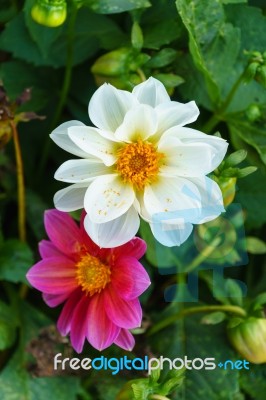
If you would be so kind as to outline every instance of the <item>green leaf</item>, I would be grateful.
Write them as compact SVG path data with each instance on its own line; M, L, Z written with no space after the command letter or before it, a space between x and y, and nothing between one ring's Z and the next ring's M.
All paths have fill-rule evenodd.
M11 239L4 242L0 248L0 278L14 283L21 282L27 283L25 276L28 270L33 264L33 256L32 252L30 248L27 244L15 239Z
M248 143L251 146L255 148L264 164L266 164L266 123L256 124L250 124L247 120L243 119L238 119L236 118L228 120L229 129L232 136L236 135L240 137L244 141Z
M232 4L243 3L247 3L247 0L221 0L223 4Z
M241 47L239 55L246 63L247 57L243 51L259 51L264 52L266 47L265 26L266 22L266 18L263 14L262 10L256 7L247 6L247 5L236 4L234 5L229 5L225 7L225 11L229 21L237 27L241 28Z
M0 300L0 350L3 350L10 347L14 343L16 336L16 328L18 324L18 321L15 315L14 311L11 306L7 305L7 304Z
M222 303L225 304L231 304L236 305L241 307L243 303L243 293L241 287L238 283L238 282L232 279L228 278L227 278L224 285L223 286L221 285L217 288L216 289L214 294L216 299Z
M163 48L163 49L159 51L153 55L146 65L149 68L161 68L166 66L170 64L176 59L177 55L177 51L171 48Z
M178 18L167 20L162 20L157 23L151 26L149 25L143 26L144 40L144 48L154 49L158 49L164 45L168 45L175 40L181 35L181 29L180 24L177 19ZM161 33L164 32L164 34Z
M222 312L218 311L216 312L212 312L214 313L207 314L201 319L201 323L207 325L214 325L218 324L226 319L226 314Z
M240 163L245 159L247 155L247 151L242 149L240 150L238 150L229 155L225 160L224 164L226 165L224 166L232 167L239 164Z
M132 386L132 390L134 394L134 400L146 400L149 393L150 393L149 384L148 380L140 379L137 383L133 383Z
M25 25L24 16L22 12L11 20L9 24L7 24L5 30L1 33L0 38L0 49L7 51L12 52L15 57L31 62L37 65L42 65L42 59L41 54L38 47L34 42L31 37ZM20 44L23 43L23 46Z
M252 174L257 171L258 168L254 166L248 166L250 167L241 168L243 169L238 169L236 177L239 178L244 178L249 175Z
M38 66L46 65L56 67L65 66L67 54L68 42L68 33L67 26L64 24L60 35L54 41L48 40L46 44L47 48L43 50L41 41L39 45L32 39L30 32L25 24L24 13L21 13L10 22L0 36L0 49L12 52L15 57L32 63ZM96 53L97 50L101 47L109 49L115 46L119 42L123 45L125 38L121 31L115 23L107 17L100 15L96 15L84 7L78 13L75 28L75 36L73 39L74 44L73 57L73 65L79 64Z
M62 25L58 27L54 28L47 27L43 25L41 25L34 21L31 15L31 10L34 4L35 4L35 0L26 0L24 7L24 13L25 23L30 34L32 38L37 45L44 59L49 57L49 54L52 43L56 40L61 33L62 33L63 27Z
M246 239L247 243L247 251L252 254L265 254L266 252L266 243L262 240L258 238L250 236L249 235Z
M160 394L167 395L169 394L178 387L182 384L185 378L184 373L185 373L185 369L181 369L179 370L175 370L169 371L165 379L164 380L165 382L161 385L160 390Z
M138 22L136 20L133 24L131 34L131 39L132 47L137 50L140 50L143 46L143 35L142 30Z
M51 81L53 78L53 73L51 70L48 77L48 71L45 69L37 69L25 62L16 60L3 63L0 68L0 76L3 81L4 85L9 97L13 100L19 96L26 88L31 88L31 99L23 106L23 110L36 111L44 107L50 98L50 93L49 89L52 85ZM18 75L20 79L17 79Z
M176 3L178 11L189 34L189 48L195 64L199 71L203 74L208 93L215 109L220 101L223 87L228 78L228 70L232 68L236 60L239 51L240 41L240 34L239 30L226 22L222 5L219 1L197 0L177 0Z
M149 1L147 0L84 0L84 4L88 6L95 12L102 14L108 14L119 13L136 9L150 7L151 5Z
M160 73L158 74L154 74L154 77L162 82L166 87L167 88L171 88L176 87L184 83L184 79L182 77L175 75L171 73L166 74Z
M151 364L153 368L156 367L158 368L152 369L152 370L149 378L151 383L155 383L159 380L161 371L159 366L156 362L152 362Z
M253 312L259 311L260 313L257 315L255 316L261 317L261 311L263 312L264 307L266 304L266 292L262 292L264 293L261 293L257 296L256 297L252 302L250 306L250 310Z
M38 194L30 190L27 190L26 195L26 202L27 220L31 228L37 239L38 240L42 240L45 236L45 232L43 220L44 216L44 211L48 209L48 206Z
M45 400L49 399L64 400L76 400L80 385L79 378L71 376L32 377L28 371L29 365L29 355L25 350L30 340L35 339L40 332L41 328L51 323L49 319L39 311L25 302L21 302L19 313L21 320L21 324L23 328L23 335L21 335L19 347L0 374L0 398L11 400ZM52 363L52 359L48 361Z
M237 62L229 75L226 83L225 84L225 92L228 93L233 84L238 78L246 66L249 58L246 53L254 51L265 51L266 45L265 29L266 25L266 18L259 8L249 6L241 4L232 4L224 7L224 8L228 21L241 30L241 34L240 49ZM253 81L248 84L241 84L239 87L226 111L229 112L235 112L247 109L252 104L265 103L265 89L255 81Z
M209 326L200 324L200 316L190 316L167 328L150 338L150 342L153 344L154 352L160 354L171 359L180 358L184 359L185 354L190 361L196 358L215 358L216 365L229 359L234 360L235 354L229 345L225 335L224 324ZM239 371L216 367L212 370L198 369L186 370L186 376L180 391L177 391L176 396L172 399L197 400L205 400L208 398L212 400L233 400L235 395L239 392ZM178 303L172 303L170 307L173 313L177 313ZM175 364L180 366L180 361Z
M242 390L249 395L252 400L265 400L266 386L266 364L262 365L256 365L252 364L252 371L242 370L240 377L240 383Z
M246 222L250 228L257 228L263 225L266 221L265 205L266 203L266 186L261 183L265 181L266 176L266 172L260 169L258 171L244 179L238 181L238 185L239 189L237 193L236 201L241 202L242 206L246 213Z
M12 19L17 12L17 7L16 3L10 2L10 0L1 0L0 19L0 23L4 23Z

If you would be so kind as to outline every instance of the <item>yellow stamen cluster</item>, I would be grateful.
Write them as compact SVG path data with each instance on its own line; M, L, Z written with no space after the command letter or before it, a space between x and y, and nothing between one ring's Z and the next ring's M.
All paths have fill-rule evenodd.
M159 171L160 163L163 157L163 154L158 152L152 143L144 142L141 140L136 141L138 142L127 144L122 148L118 150L118 159L116 165L117 172L120 174L124 181L130 183L138 189L136 190L142 190L146 185L151 183L155 181L157 177Z
M110 277L111 273L110 266L104 263L98 258L93 256L88 253L84 254L76 265L77 268L76 273L76 278L83 291L84 291L91 296L96 293L100 293L110 281Z

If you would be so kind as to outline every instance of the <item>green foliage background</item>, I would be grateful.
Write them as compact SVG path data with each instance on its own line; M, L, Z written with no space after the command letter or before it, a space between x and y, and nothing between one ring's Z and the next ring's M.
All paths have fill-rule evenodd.
M249 254L248 265L226 269L229 284L234 279L244 281L249 289L245 297L237 284L229 285L226 292L213 295L210 271L200 272L199 301L201 305L234 304L245 307L266 288L265 255L266 190L266 77L257 76L247 82L245 75L251 52L266 52L266 3L258 0L84 0L76 14L74 1L68 1L68 17L64 24L56 28L42 26L33 21L30 14L34 0L2 0L0 8L0 78L10 99L14 100L26 88L32 88L32 99L19 111L33 111L46 117L42 122L38 120L19 124L18 128L22 151L26 186L27 242L23 243L18 239L16 162L12 140L4 146L0 140L0 274L1 283L0 302L0 398L4 400L69 400L80 399L113 400L128 380L144 377L141 373L122 373L113 377L109 371L77 374L66 370L62 376L51 370L53 355L60 351L73 355L69 346L55 332L54 325L60 310L48 309L42 301L40 294L32 290L25 291L25 273L38 259L37 243L45 236L43 225L43 211L53 207L52 199L55 192L62 186L52 178L56 169L69 156L50 142L48 134L61 122L76 118L90 125L87 108L91 96L99 84L107 80L120 88L130 90L146 76L155 76L163 82L174 100L184 102L195 100L201 111L200 118L192 127L213 135L217 130L230 143L229 152L245 148L248 155L242 166L257 166L257 172L237 181L235 202L242 204L247 241L245 247ZM216 326L203 324L198 316L174 319L171 325L152 330L177 312L194 304L178 301L168 304L164 299L164 289L174 282L176 271L178 277L185 277L187 264L193 262L190 240L179 249L164 248L154 241L144 223L139 233L148 241L149 249L143 262L154 283L142 299L146 319L142 330L136 333L136 347L133 352L134 356L159 355L174 358L186 354L190 357L215 357L223 360L241 358L230 345L226 336L226 319ZM182 385L169 394L170 399L201 400L263 400L266 392L266 365L251 365L250 371L242 370L188 371ZM112 347L102 353L108 357L125 355L122 350ZM87 344L82 356L96 357L100 355ZM140 391L132 399L151 399L140 384ZM177 268L174 272L161 274L163 267ZM227 261L233 266L236 254L232 254ZM238 175L233 173L226 178Z

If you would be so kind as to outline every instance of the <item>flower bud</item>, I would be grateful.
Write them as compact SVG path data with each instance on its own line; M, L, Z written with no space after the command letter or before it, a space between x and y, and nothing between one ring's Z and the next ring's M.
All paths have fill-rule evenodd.
M213 176L212 178L217 182L222 192L224 205L226 207L232 203L235 197L236 187L236 183L237 181L236 177L219 177Z
M31 11L31 15L34 21L38 23L47 27L57 27L63 24L66 18L67 14L67 8L65 0L37 0L34 5Z
M134 60L132 50L127 48L122 48L109 52L98 58L91 68L91 72L93 73L96 83L99 86L106 82L110 83L119 89L128 90L132 89L133 86L141 82L139 75L133 71L132 67L132 63Z
M246 319L242 319L239 323L236 318L232 319L227 329L228 337L233 347L240 353L242 357L251 362L257 364L266 363L266 318L260 318L250 317ZM235 320L237 324L234 323Z
M257 104L251 104L247 109L246 111L246 115L248 119L250 122L254 122L260 119L261 117L261 111Z
M257 62L251 62L248 67L245 73L246 82L247 81L251 81L255 76L257 71L257 67L258 68L260 64Z
M232 203L235 197L236 188L236 184L237 180L235 177L232 177L228 179L223 179L221 178L219 184L220 182L220 187L222 192L224 204L225 207Z
M109 76L113 77L115 76L119 76L123 74L127 73L129 64L132 58L132 54L131 49L125 48L122 48L115 50L105 54L98 58L91 68L91 70L94 75Z

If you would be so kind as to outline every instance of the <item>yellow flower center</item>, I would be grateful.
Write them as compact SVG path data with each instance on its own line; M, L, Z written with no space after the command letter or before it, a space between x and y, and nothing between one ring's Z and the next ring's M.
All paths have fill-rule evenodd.
M80 260L76 265L77 269L76 274L76 278L83 291L84 291L91 296L96 293L100 293L110 281L110 277L111 273L110 266L104 263L96 257L95 257L87 253L82 256Z
M120 174L125 182L129 182L139 190L142 190L146 184L150 184L156 180L158 174L161 161L164 155L158 152L157 151L153 144L146 142L141 141L143 140L139 140L135 143L126 144L123 148L118 150L118 158L116 166L117 170Z

